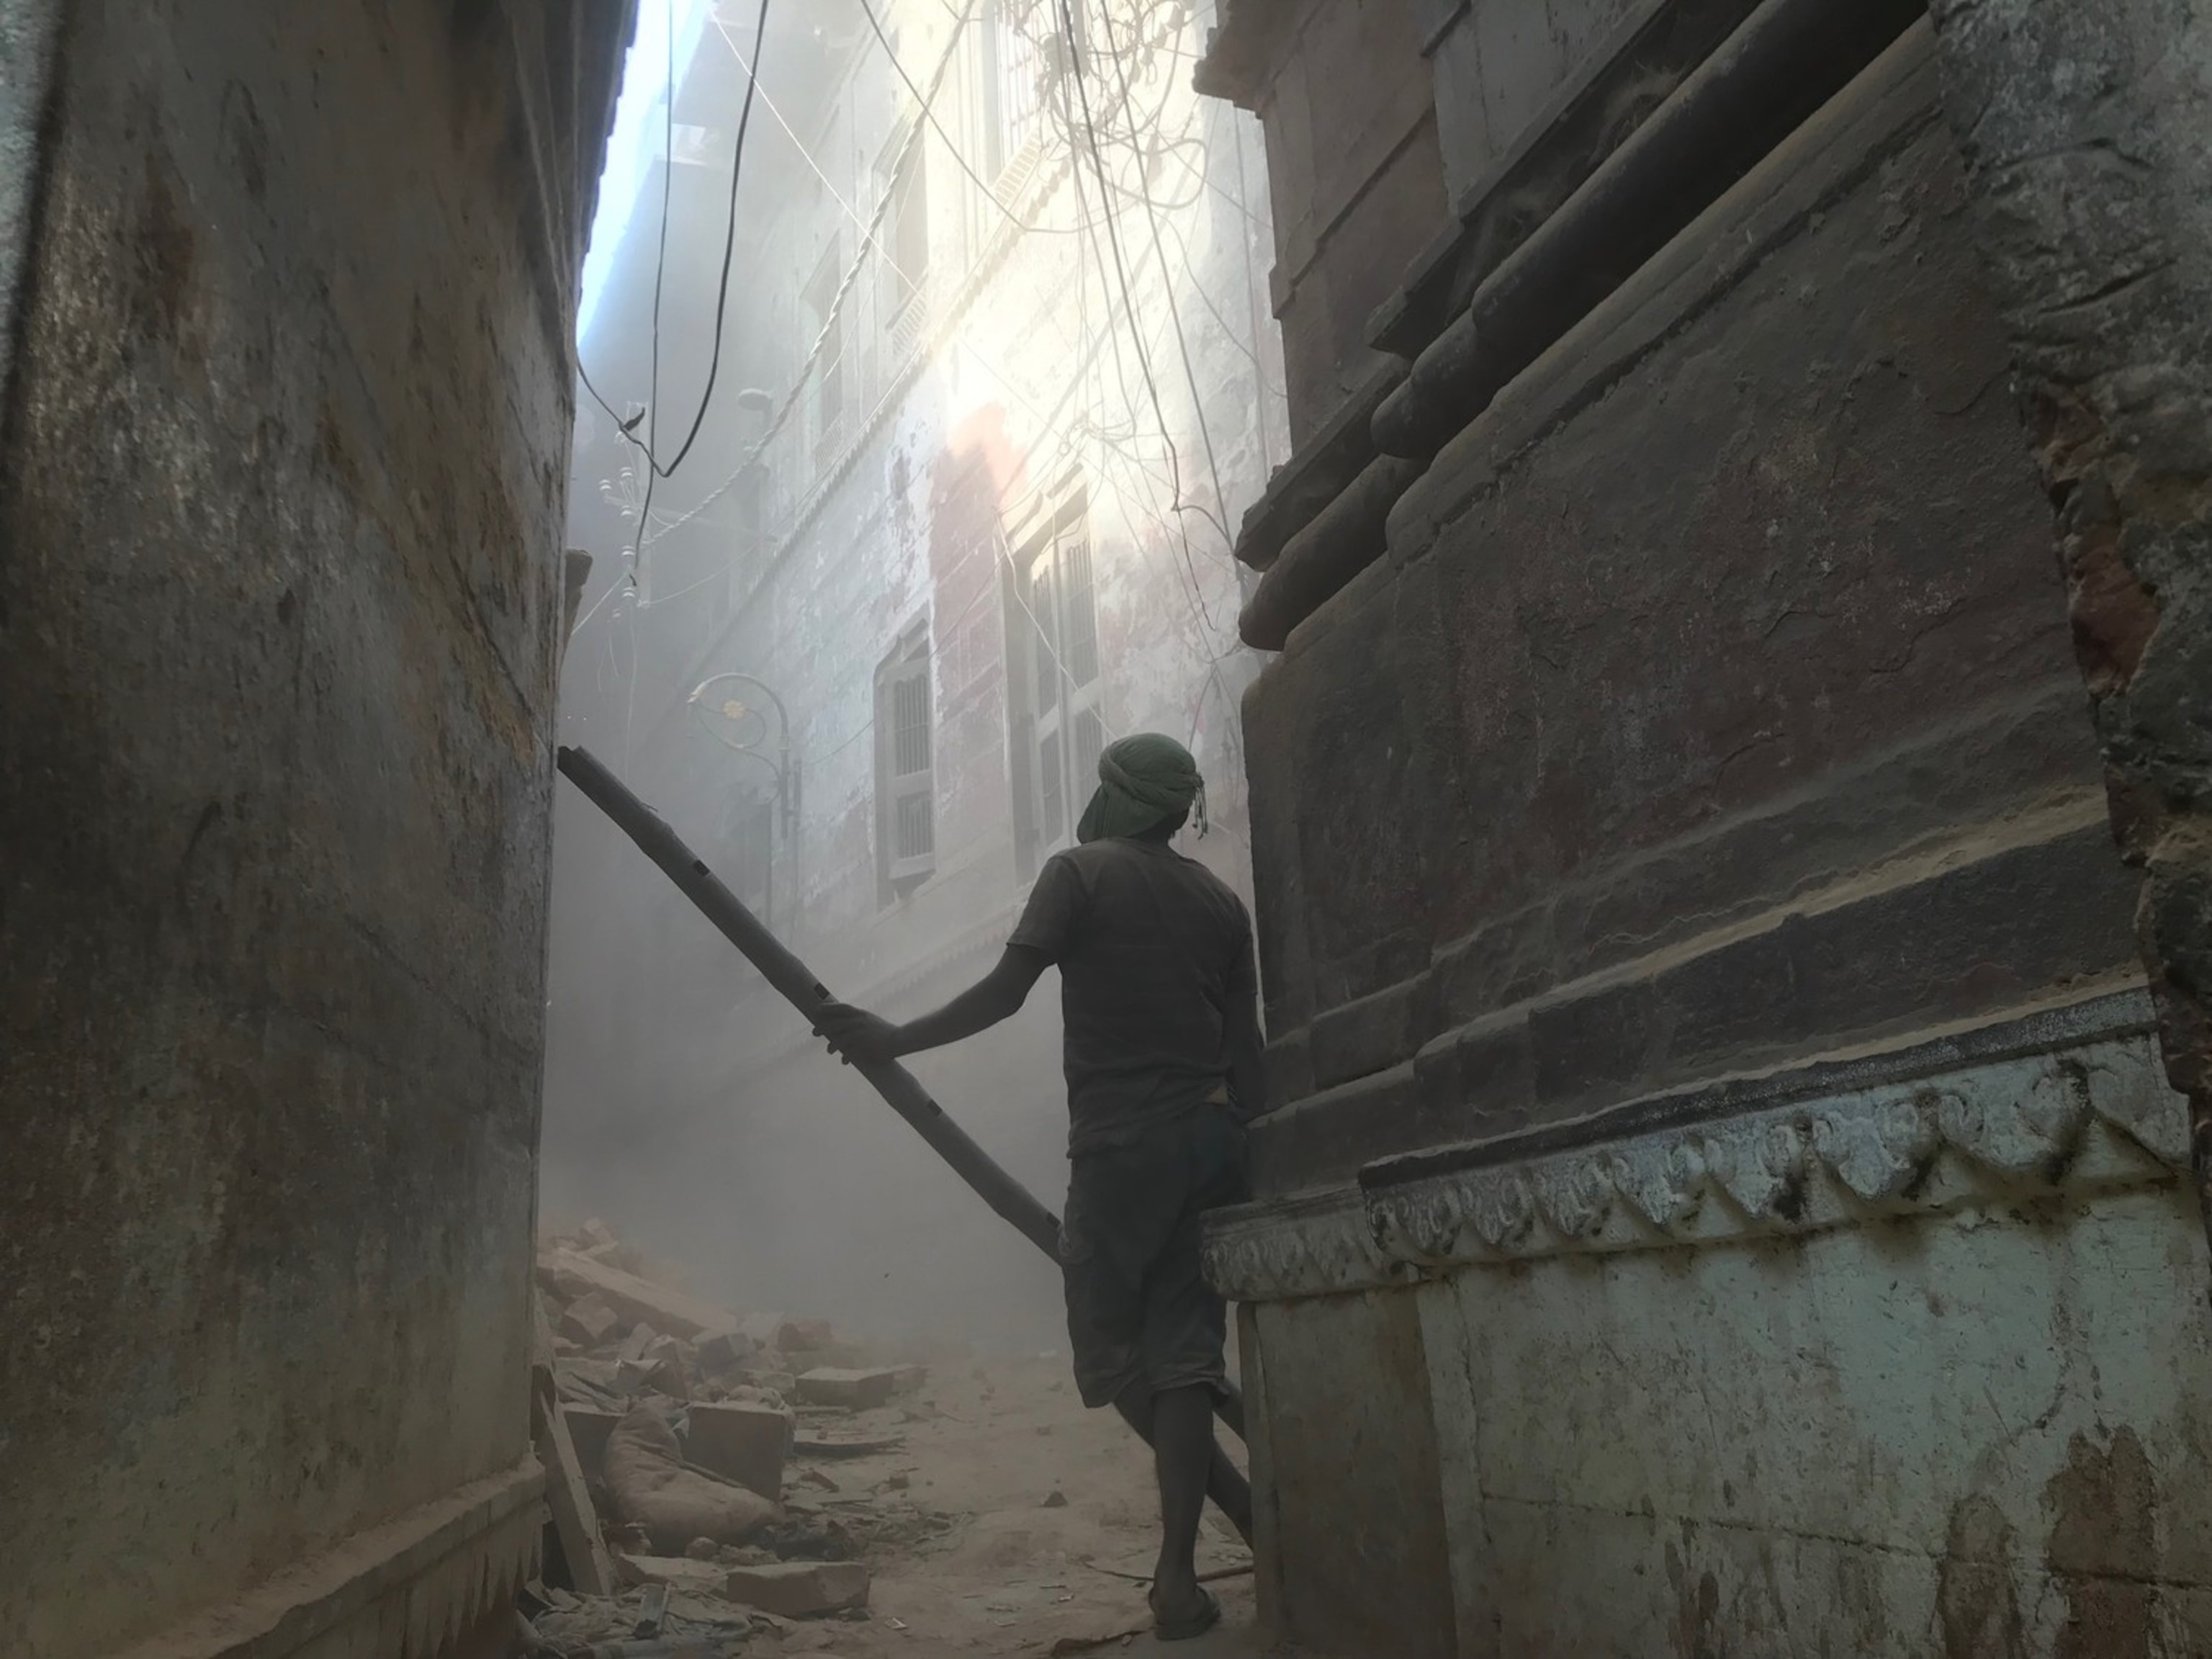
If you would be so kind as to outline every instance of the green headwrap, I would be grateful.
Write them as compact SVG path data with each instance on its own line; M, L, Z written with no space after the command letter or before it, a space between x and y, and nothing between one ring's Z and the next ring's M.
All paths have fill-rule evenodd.
M1079 842L1141 835L1194 805L1201 833L1206 827L1203 782L1194 758L1183 745L1160 733L1142 733L1119 739L1106 746L1097 764L1101 782L1081 816L1076 833Z

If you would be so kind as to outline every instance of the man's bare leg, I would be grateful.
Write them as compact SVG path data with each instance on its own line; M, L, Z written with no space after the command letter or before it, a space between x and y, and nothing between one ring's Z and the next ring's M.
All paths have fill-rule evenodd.
M1213 1400L1211 1389L1199 1384L1168 1389L1152 1396L1151 1425L1161 1510L1162 1542L1151 1596L1154 1613L1164 1623L1178 1622L1195 1613L1201 1601L1195 1567L1195 1550L1206 1496L1207 1471L1215 1452L1212 1426Z
M1216 1442L1211 1450L1206 1477L1206 1494L1220 1510L1248 1546L1253 1542L1252 1500L1249 1483ZM1139 1386L1133 1386L1114 1401L1115 1410L1148 1446L1152 1443L1152 1397ZM1240 1422L1233 1425L1241 1432L1241 1401L1236 1413Z

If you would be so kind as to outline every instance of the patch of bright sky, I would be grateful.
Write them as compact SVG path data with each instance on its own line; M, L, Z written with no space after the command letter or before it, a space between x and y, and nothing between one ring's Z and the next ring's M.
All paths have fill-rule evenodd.
M673 15L675 82L680 86L704 36L712 0L640 0L634 38L626 58L623 82L600 177L597 207L583 270L577 323L577 341L586 340L617 254L635 212L659 210L658 193L647 202L645 187L662 155L665 123L663 111L669 84L669 41Z

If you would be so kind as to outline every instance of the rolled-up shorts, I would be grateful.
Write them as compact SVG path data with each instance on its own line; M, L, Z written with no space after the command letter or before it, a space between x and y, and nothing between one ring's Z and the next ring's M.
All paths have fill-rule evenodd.
M1150 1394L1195 1384L1225 1392L1226 1303L1205 1283L1200 1263L1200 1218L1206 1210L1242 1201L1246 1195L1243 1129L1227 1109L1208 1103L1171 1121L1135 1130L1118 1144L1087 1149L1073 1156L1060 1248L1075 1380L1086 1407L1107 1407L1133 1387Z

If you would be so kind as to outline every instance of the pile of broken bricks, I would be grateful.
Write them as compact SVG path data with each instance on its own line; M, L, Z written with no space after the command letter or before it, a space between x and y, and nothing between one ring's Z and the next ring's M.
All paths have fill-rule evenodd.
M919 1366L873 1364L823 1322L762 1314L742 1319L679 1288L596 1220L542 1242L538 1257L539 1319L533 1377L533 1427L547 1478L548 1523L542 1576L522 1607L531 1650L580 1659L644 1659L660 1654L736 1653L755 1629L818 1617L866 1618L871 1549L915 1542L952 1525L894 1495L845 1496L818 1462L890 1449L897 1437L853 1433L852 1414L887 1406L923 1381Z

